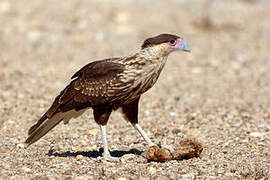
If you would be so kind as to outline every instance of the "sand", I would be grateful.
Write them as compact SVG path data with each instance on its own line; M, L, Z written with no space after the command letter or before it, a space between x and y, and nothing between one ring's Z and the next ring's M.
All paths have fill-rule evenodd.
M0 7L0 166L0 179L178 179L270 179L270 33L270 0L211 1L195 0L156 0L134 1L130 0L54 1L0 0ZM122 163L103 162L100 157L102 144L98 125L94 123L91 109L80 117L72 120L68 125L60 124L39 141L26 149L24 143L29 127L38 120L51 104L56 95L69 83L71 77L80 67L94 60L128 55L138 51L143 39L162 33L173 33L181 36L191 44L192 53L179 52L171 54L165 67L156 85L141 98L139 120L142 127L154 142L166 145L172 145L186 138L193 138L204 146L200 157L182 160L172 160L164 163L148 161L140 154L148 149L147 145L131 125L124 120L119 112L113 113L108 124L109 145L113 156L121 157Z

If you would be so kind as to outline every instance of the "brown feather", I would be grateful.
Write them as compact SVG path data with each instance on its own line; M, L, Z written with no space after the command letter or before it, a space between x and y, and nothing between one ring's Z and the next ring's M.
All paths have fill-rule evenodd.
M73 79L77 77L81 77L82 75L86 75L90 77L93 77L103 75L109 70L116 70L116 68L120 69L121 67L123 70L123 66L120 64L114 63L112 62L120 58L107 58L109 59L100 60L92 62L88 64L83 67L72 76L71 79ZM109 69L104 69L107 68Z
M163 43L168 42L172 40L175 40L181 37L169 34L160 34L160 35L146 39L141 47L143 49L151 46L156 45Z
M44 122L38 126L37 126L34 128L32 130L29 136L26 140L25 143L28 143L26 144L30 145L38 140L48 132L54 127L58 124L60 123L64 116L64 113L60 113L62 112L55 114L52 118L48 118L42 121Z
M28 132L28 135L32 134L44 121L48 118L46 114L44 114L37 123L30 128Z
M48 110L40 119L37 123L30 128L28 132L29 136L25 142L30 145L35 142L43 136L49 131L63 120L66 124L72 117L78 117L80 111L92 106L105 103L106 98L104 99L108 87L104 86L104 83L109 82L115 82L115 78L117 74L121 73L124 69L124 65L111 61L119 59L117 58L113 58L94 62L89 64L85 66L72 76L73 80L55 99L53 104ZM90 87L93 90L89 90Z
M93 107L95 120L98 124L105 125L107 122L112 110L115 110L120 107L123 107L123 111L126 117L130 122L134 123L138 122L134 115L137 115L139 98L142 94L152 87L157 80L161 71L165 64L169 52L167 47L164 43L180 37L168 34L162 34L158 36L146 39L142 46L142 50L134 55L122 58L114 58L96 61L88 64L83 67L71 77L72 81L70 83L55 99L52 105L45 114L41 117L37 123L30 128L28 132L29 136L25 142L30 145L35 142L46 134L53 128L62 121L66 124L71 118L75 118L82 114L87 109ZM147 48L155 45L158 45L152 48Z

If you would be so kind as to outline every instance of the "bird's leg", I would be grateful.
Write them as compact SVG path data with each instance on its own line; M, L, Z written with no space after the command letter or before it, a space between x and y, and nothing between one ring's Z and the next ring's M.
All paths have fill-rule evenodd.
M134 123L134 128L141 134L144 139L148 144L150 147L153 146L155 146L155 144L154 144L143 130L139 124L137 122L135 125ZM160 148L164 148L169 150L171 153L172 154L174 154L174 150L171 146L163 145L162 146L161 141L159 141L158 145Z
M123 105L122 107L122 111L126 120L128 120L134 127L140 133L144 139L148 144L150 146L154 146L155 144L151 141L147 135L143 130L138 123L138 106L140 97L137 98L137 99L133 101L128 104Z
M120 159L115 157L112 157L110 154L108 147L106 132L106 125L110 115L112 111L112 108L109 106L95 106L97 107L93 107L93 112L95 120L100 126L100 129L103 142L104 149L103 158L105 160L115 162L120 162Z
M145 132L138 123L137 123L133 125L134 127L141 135L151 148L151 146L155 146L155 145L150 139Z
M106 132L106 125L100 125L101 134L102 138L104 151L102 155L103 155L104 160L106 160L114 162L120 162L120 159L116 157L112 157L110 154L108 147L107 137Z

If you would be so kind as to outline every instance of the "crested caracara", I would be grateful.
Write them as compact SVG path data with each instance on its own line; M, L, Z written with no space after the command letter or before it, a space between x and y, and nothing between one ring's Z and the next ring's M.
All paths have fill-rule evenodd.
M190 51L188 43L178 36L169 34L160 34L160 35L146 39L143 43L140 50L132 56L117 58L111 58L92 62L86 65L73 75L70 83L55 99L53 103L46 113L29 129L28 134L29 135L25 142L30 145L38 140L42 137L58 124L62 121L66 124L71 118L75 118L84 113L87 109L92 108L95 121L100 126L104 149L103 158L110 161L118 160L111 156L108 149L106 134L106 125L110 115L113 110L121 109L124 116L138 131L149 145L153 146L154 144L142 129L138 123L138 107L140 96L154 85L158 78L166 62L168 56L171 52L180 50L185 51Z

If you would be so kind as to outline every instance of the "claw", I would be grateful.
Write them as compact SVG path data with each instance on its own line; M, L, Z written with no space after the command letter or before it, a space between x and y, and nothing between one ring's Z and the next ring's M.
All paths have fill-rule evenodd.
M173 150L172 146L161 145L161 148L166 149L168 149L171 153L173 156L174 152L174 148Z
M103 154L102 160L105 160L109 162L121 162L121 158L111 156L110 154L103 153L102 156Z
M161 142L159 139L157 146L160 148L167 149L172 153L170 154L174 155L174 150L172 146L164 145L163 146Z

